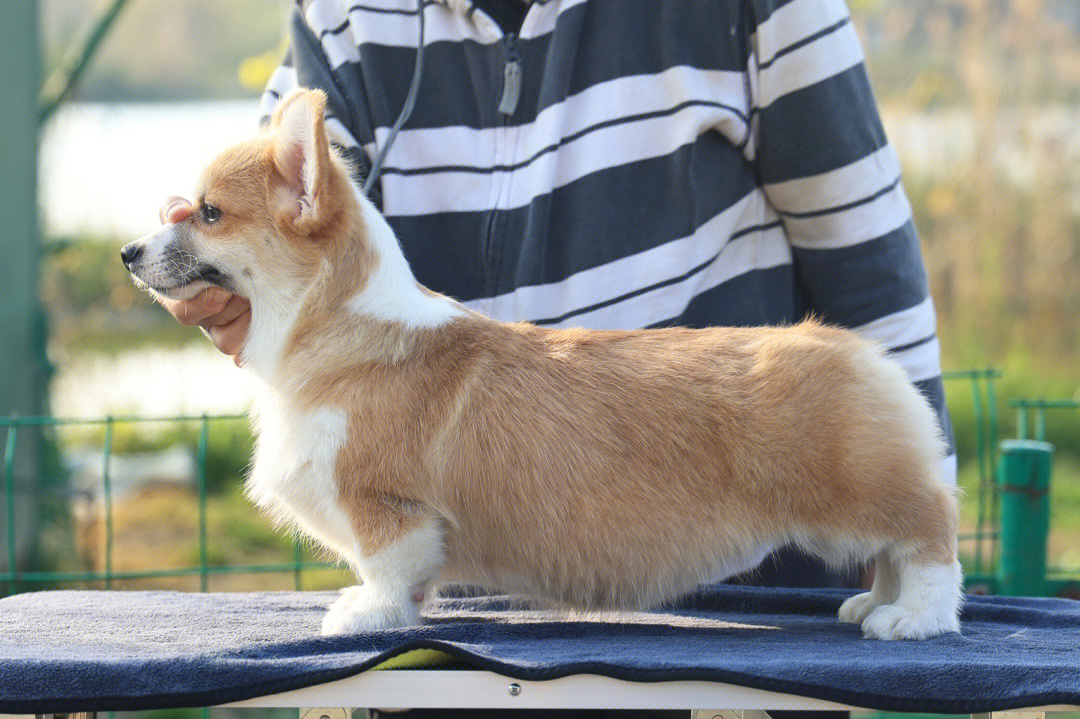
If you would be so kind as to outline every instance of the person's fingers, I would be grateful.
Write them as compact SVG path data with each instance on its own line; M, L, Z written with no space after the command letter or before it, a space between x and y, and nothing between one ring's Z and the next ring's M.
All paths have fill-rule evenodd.
M165 298L158 298L159 302L182 325L191 326L199 324L223 310L232 296L229 292L220 288L211 287L204 290L190 300L172 300Z
M207 329L213 326L221 326L229 324L235 320L245 312L250 311L250 304L247 299L238 295L231 295L224 307L217 313L206 318L197 324Z
M162 224L181 222L189 216L193 209L190 202L185 198L178 196L170 196L159 210L159 218Z
M204 329L217 348L225 354L232 356L237 366L242 366L239 354L246 340L251 318L250 302L245 298L230 293L220 288L212 287L204 290L190 300L173 300L159 297L157 301L183 325L187 326L198 325Z
M234 362L240 364L238 356L244 345L250 327L251 315L250 310L247 310L229 324L210 326L208 331L213 342L218 349L225 354L234 356Z

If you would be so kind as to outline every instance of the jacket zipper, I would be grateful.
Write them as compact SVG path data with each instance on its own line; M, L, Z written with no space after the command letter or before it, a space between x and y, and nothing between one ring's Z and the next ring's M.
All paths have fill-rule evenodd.
M505 35L506 58L503 70L503 89L498 108L498 112L502 115L502 130L505 147L505 158L496 158L500 164L508 164L513 155L508 132L510 118L516 110L519 103L522 77L522 66L517 47L517 36L513 32ZM508 179L504 176L501 180L504 186L495 194L496 206L492 207L483 248L485 270L485 294L492 297L497 290L499 262L495 237L497 216L499 212L498 204Z
M510 33L505 38L507 49L507 59L504 66L504 81L502 97L497 111L504 115L504 126L508 117L513 115L516 110L520 95L521 83L521 61L517 49L515 33Z

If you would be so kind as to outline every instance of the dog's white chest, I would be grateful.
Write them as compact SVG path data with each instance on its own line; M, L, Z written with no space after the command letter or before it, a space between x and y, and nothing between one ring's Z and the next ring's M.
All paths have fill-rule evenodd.
M257 441L254 462L248 485L249 493L255 502L275 514L277 518L294 524L321 543L347 557L352 554L355 543L354 532L340 499L334 473L337 456L346 439L347 419L344 411L330 407L300 411L290 407L277 396L259 399L254 413Z

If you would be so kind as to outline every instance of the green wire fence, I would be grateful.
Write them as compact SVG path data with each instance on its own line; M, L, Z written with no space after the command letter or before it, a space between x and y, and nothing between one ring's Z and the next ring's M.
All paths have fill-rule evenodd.
M994 473L997 462L999 435L995 380L1002 376L1001 371L991 368L944 372L943 378L948 387L967 382L971 396L974 419L974 448L977 471L976 504L976 519L973 531L961 533L958 538L962 546L972 548L964 571L969 584L993 582L992 572L996 561L999 535L996 519L998 515L998 494L996 489ZM957 457L960 462L967 458Z
M130 416L83 419L58 418L49 416L0 418L0 429L6 431L3 460L3 478L6 508L5 512L7 567L0 575L0 584L10 594L48 584L80 582L100 583L107 589L112 588L115 580L151 579L198 576L200 591L207 591L210 576L267 573L292 573L294 588L301 589L304 570L333 568L333 564L304 560L302 544L294 541L292 562L232 565L212 565L209 559L209 544L207 528L207 455L211 423L245 420L243 415L151 417ZM35 428L90 427L103 427L101 479L105 534L103 570L67 571L20 571L18 561L16 527L16 450L19 434ZM119 571L114 568L114 504L111 466L114 455L114 429L119 425L179 424L198 422L198 437L196 445L196 466L198 542L198 566L161 569L153 568Z
M1033 399L1023 398L1010 401L1009 405L1017 410L1017 438L1022 439L1028 439L1031 415L1034 415L1034 434L1033 439L1044 442L1047 438L1047 416L1048 410L1080 410L1080 400L1064 399Z
M334 565L306 559L301 545L294 541L291 561L249 564L211 562L207 522L207 475L211 425L244 420L242 415L154 417L120 416L89 419L68 419L45 416L0 418L0 431L6 432L3 457L7 566L0 574L0 585L9 593L61 583L95 583L111 589L117 581L198 576L200 590L207 591L212 576L291 572L294 588L301 589L304 571L327 569ZM101 432L101 490L104 531L104 558L102 568L76 571L35 571L19 569L16 530L16 449L20 433L71 427L96 428ZM132 425L142 427L153 424L175 426L197 423L197 437L195 441L197 506L198 564L193 566L118 570L114 563L114 485L112 473L116 427ZM975 528L960 535L962 546L971 548L965 553L966 573L970 583L986 583L992 590L1000 536L998 523L999 497L994 476L998 453L998 417L995 381L1002 374L993 368L946 372L943 377L950 388L950 396L959 397L957 385L967 384L974 414L974 437L960 444L976 455L961 457L962 463L973 459L977 468ZM1035 435L1045 437L1047 409L1080 407L1080 402L1021 400L1012 404L1023 414L1019 425L1022 437L1027 432L1027 411L1036 412Z
M1027 440L1033 423L1033 434L1030 438L1043 443L1048 440L1047 416L1050 411L1080 411L1080 399L1049 399L1021 398L1010 401L1009 405L1017 411L1017 439ZM1080 577L1076 576L1075 571L1071 572L1061 567L1047 566L1046 571L1045 589L1049 594L1069 593L1074 595L1080 593Z

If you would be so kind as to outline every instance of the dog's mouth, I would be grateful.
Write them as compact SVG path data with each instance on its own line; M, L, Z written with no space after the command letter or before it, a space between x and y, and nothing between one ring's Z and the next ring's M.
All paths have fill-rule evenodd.
M145 281L133 273L132 278L137 286L161 297L172 300L186 300L191 299L205 289L215 284L200 279L178 284L158 284Z
M167 252L163 259L148 266L139 266L131 268L130 273L136 285L165 298L173 300L184 300L192 298L207 287L216 286L231 291L229 278L215 266L187 255L180 259L181 252Z
M159 295L171 300L186 300L191 299L207 288L220 285L200 279L197 279L183 284L166 287L158 287L147 284L147 288Z

